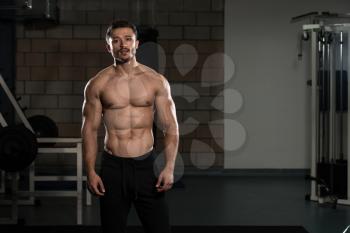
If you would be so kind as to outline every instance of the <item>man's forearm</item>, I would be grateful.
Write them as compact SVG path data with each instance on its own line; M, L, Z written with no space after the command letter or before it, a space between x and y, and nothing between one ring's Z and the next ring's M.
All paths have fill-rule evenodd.
M84 162L87 174L90 174L91 172L95 172L95 166L97 154L97 132L89 132L91 133L86 133L83 137L83 154Z
M174 170L176 158L178 150L179 137L178 132L174 133L165 133L164 143L165 145L165 168L173 171Z

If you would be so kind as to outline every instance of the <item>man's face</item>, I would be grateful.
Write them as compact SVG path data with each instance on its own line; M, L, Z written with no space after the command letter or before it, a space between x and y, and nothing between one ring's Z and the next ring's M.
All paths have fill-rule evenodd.
M129 61L134 58L136 53L136 49L138 48L138 40L136 40L136 36L132 29L130 28L118 28L112 30L111 36L108 41L107 48L108 50L114 58L115 60L121 63L125 63Z

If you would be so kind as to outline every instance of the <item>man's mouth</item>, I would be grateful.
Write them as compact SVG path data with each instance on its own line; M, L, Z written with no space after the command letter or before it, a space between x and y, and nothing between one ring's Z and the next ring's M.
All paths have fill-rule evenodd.
M127 49L122 49L121 48L120 53L128 53L130 51Z

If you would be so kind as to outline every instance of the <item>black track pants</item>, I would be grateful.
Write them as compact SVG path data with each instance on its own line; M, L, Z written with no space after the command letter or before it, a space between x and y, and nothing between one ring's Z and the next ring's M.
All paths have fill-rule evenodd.
M157 180L157 176L154 171L153 166L156 155L154 150L144 155L134 158L128 158L112 155L106 152L103 153L102 157L101 170L100 175L105 188L105 192L104 196L100 197L100 209L102 233L126 233L127 218L131 205L134 204L135 208L146 233L170 233L170 229L168 209L164 196L164 192L158 193L155 187Z

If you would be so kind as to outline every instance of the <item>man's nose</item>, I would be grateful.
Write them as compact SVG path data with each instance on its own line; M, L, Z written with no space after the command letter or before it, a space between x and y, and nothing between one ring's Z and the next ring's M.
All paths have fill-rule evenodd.
M125 47L126 45L125 41L121 40L120 45L121 47Z

